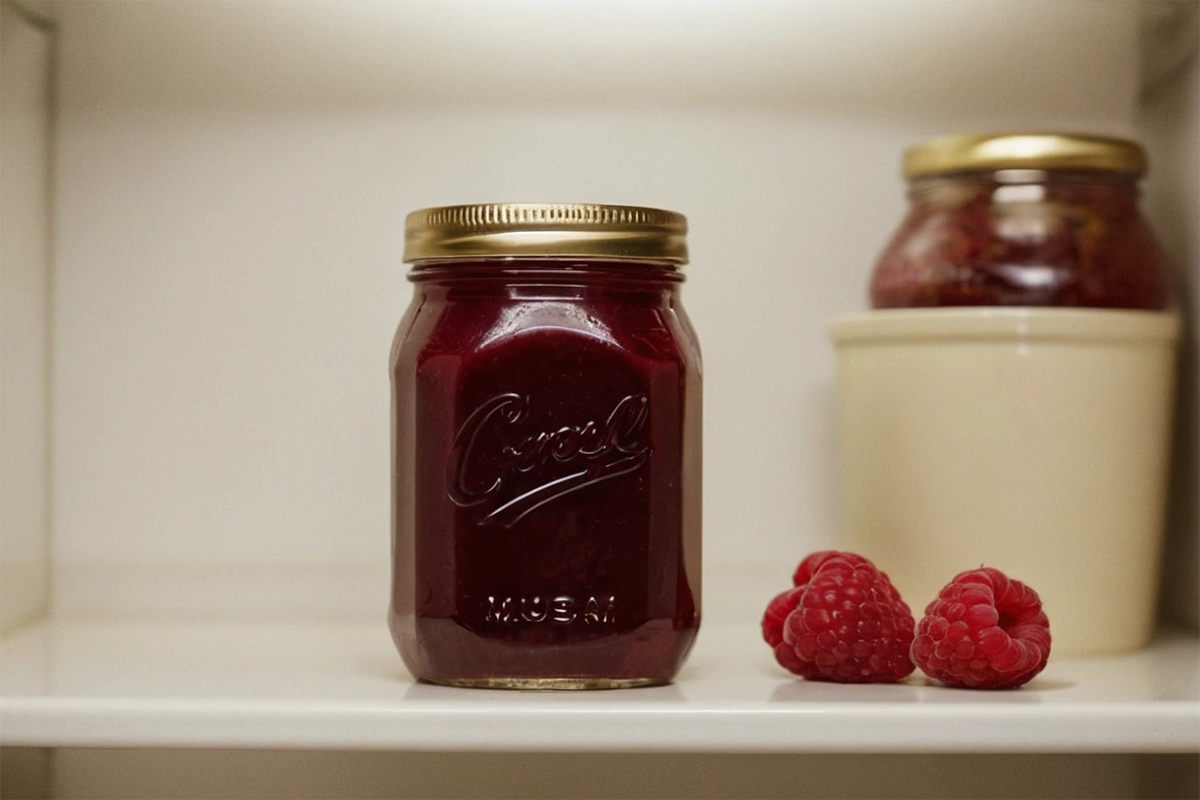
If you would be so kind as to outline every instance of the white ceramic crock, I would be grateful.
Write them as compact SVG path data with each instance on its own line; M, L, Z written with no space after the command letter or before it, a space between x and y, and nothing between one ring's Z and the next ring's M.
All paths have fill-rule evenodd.
M1153 630L1167 476L1178 318L1168 313L1105 310L960 308L874 311L836 319L828 326L837 350L841 487L846 546L870 557L889 574L917 616L956 573L983 565L996 567L1038 590L1050 619L1055 655L1125 651L1144 646Z

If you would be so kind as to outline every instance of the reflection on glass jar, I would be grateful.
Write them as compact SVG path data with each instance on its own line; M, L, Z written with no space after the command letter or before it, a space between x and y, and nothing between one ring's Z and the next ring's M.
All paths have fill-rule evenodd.
M488 205L416 211L408 217L406 260L413 262L414 299L396 335L391 362L393 394L393 586L389 621L400 653L416 678L455 685L524 688L603 688L665 683L674 676L691 647L699 622L701 389L699 344L679 300L686 223L681 215L648 209L586 205Z

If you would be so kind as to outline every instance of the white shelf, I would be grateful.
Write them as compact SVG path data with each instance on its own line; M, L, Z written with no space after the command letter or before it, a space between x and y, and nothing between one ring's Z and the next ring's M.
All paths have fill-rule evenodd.
M795 681L773 664L753 625L708 625L680 680L673 686L611 692L537 693L459 690L413 683L401 667L383 624L289 624L121 623L45 621L0 640L0 744L34 746L291 748L437 751L986 752L1200 752L1200 643L1192 636L1165 635L1145 652L1115 657L1052 661L1041 677L1020 691L988 693L946 689L917 679L897 686L842 686Z

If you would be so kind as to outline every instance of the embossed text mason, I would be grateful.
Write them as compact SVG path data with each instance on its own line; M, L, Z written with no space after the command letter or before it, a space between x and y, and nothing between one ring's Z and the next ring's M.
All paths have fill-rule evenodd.
M701 383L699 345L679 299L686 257L686 219L672 212L627 206L494 204L435 208L414 212L407 218L405 260L413 264L414 299L399 326L391 354L392 408L393 579L389 623L400 654L415 678L452 685L517 688L613 688L669 682L677 672L697 635L700 598Z

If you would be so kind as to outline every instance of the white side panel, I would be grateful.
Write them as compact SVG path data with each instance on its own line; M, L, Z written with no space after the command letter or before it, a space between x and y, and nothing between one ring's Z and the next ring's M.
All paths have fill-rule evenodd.
M1159 69L1168 70L1144 90L1137 119L1139 135L1154 156L1145 194L1145 205L1176 269L1185 324L1181 353L1172 490L1163 585L1164 611L1194 628L1200 627L1200 462L1200 397L1197 374L1200 369L1200 348L1197 343L1200 326L1200 57L1195 50L1200 19L1200 8L1194 2L1173 5L1174 16L1166 16L1157 32L1164 37L1162 51L1175 53L1175 59ZM1159 63L1147 58L1148 69Z
M50 81L51 34L14 5L0 2L0 355L0 445L4 457L0 461L0 630L6 630L44 611L47 599L49 406L48 395L50 237L49 233Z

